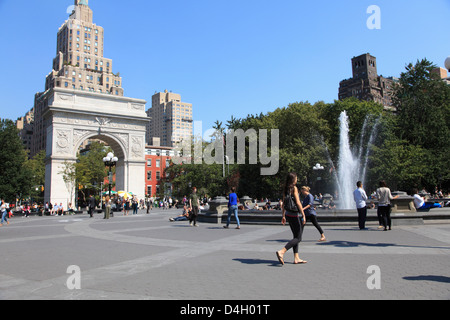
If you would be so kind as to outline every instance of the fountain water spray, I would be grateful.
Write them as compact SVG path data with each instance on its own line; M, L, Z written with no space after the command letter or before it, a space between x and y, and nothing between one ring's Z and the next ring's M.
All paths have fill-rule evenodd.
M350 145L349 136L349 128L348 117L346 111L343 111L340 116L340 132L339 155L337 181L337 185L339 196L339 209L351 209L355 208L355 205L353 197L353 192L356 188L356 182L359 181L365 182L366 168L368 164L369 148L371 143L372 145L376 135L378 124L378 119L376 122L372 130L365 153L363 150L364 138L367 125L367 117L363 126L360 141L359 149L357 155L354 154Z

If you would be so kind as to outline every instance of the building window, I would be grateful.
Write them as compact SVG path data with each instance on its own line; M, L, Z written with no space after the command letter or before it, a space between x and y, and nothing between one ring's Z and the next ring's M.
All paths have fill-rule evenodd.
M152 171L147 171L147 180L151 181L152 179Z

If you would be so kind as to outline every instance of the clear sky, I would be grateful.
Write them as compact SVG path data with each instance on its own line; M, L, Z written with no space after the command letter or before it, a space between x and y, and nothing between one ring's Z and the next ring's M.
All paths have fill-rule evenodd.
M297 0L163 0L88 0L94 14L94 23L105 28L104 56L113 60L113 72L122 74L125 96L148 100L147 108L151 107L151 96L157 91L170 90L181 95L184 102L192 103L194 107L194 119L203 121L203 130L210 128L216 119L225 122L233 115L238 118L253 114L265 113L298 101L308 101L312 103L319 101L332 102L337 99L339 82L351 77L351 58L368 52L377 57L379 75L399 77L406 64L425 58L442 67L446 58L450 53L450 0L419 1L415 0L319 0L315 1ZM52 61L56 54L56 37L58 29L68 17L67 8L73 4L73 0L0 0L0 33L1 39L0 62L0 118L17 119L33 107L35 93L44 90L46 75L51 71ZM381 30L370 30L366 23L371 15L366 12L369 5L377 5L381 10Z

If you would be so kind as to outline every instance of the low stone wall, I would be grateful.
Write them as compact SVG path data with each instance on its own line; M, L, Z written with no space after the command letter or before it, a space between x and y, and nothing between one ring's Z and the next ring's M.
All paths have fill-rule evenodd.
M392 224L395 226L404 225L423 225L425 220L429 221L436 220L447 220L450 224L450 208L443 208L441 209L433 209L428 212L418 212L414 211L394 212L391 213ZM358 225L358 217L356 209L354 210L317 210L317 215L319 223L331 225ZM243 210L239 211L240 224L281 224L282 214L280 210L268 210L264 211L250 210ZM204 211L199 214L199 221L209 223L222 225L226 223L229 210L225 210L221 213L209 211ZM369 209L366 222L377 224L378 222L377 209ZM232 216L231 223L235 224L234 216Z

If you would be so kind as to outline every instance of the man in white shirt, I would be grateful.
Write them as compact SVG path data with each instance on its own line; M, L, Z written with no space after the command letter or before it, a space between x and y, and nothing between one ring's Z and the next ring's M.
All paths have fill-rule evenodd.
M367 207L366 202L368 199L367 195L362 186L362 182L358 180L357 184L357 188L353 193L358 213L358 218L359 226L360 230L366 230L365 225L367 214Z
M425 199L418 194L418 189L416 188L414 188L412 194L413 192L414 202L415 208L418 210L428 210L432 208L440 208L443 206L439 203L429 202L425 202Z

